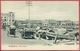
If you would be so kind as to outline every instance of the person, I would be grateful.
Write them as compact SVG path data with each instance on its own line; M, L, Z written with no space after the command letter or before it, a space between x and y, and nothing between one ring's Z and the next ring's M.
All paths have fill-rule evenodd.
M6 30L6 26L7 25L3 24L3 30Z
M21 34L23 32L23 28L21 28L20 31Z
M16 28L15 25L10 25L10 33L12 36L13 34L15 38L15 32Z

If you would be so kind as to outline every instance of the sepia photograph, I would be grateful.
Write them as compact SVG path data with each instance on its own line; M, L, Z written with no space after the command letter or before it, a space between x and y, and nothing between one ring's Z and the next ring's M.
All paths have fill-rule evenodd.
M1 27L2 25L1 30L1 49L4 50L79 50L79 1L1 1Z

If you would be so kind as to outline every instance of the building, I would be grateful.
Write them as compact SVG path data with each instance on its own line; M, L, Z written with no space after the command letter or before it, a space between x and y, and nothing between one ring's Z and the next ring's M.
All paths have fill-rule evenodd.
M25 27L37 28L35 27L40 26L42 25L42 21L40 20L30 20L30 22L27 18L27 20L17 20L18 27L21 25L25 25Z
M58 20L60 21L51 19L47 20L30 20L30 22L27 18L27 20L17 20L18 27L21 25L25 25L25 27L29 27L29 26L33 28L36 28L38 26L46 28L64 28L69 29L78 28L78 21L74 21L66 20ZM30 24L29 25L29 23L30 23Z
M42 21L40 20L31 20L30 23L31 23L31 27L37 28L37 26L42 26Z
M49 26L54 28L58 28L60 26L59 23L60 25L59 21L51 19L50 21L49 19Z
M14 23L15 21L15 14L12 12L8 12L10 13L2 13L1 15L2 23L1 21L2 25L4 25L8 26Z
M79 26L78 25L78 21L76 21L64 20L62 21L61 19L60 21L51 19L49 20L45 20L42 22L42 26L44 26L52 28L64 28L69 29L78 28Z
M73 27L75 28L79 28L79 21L73 21Z
M42 23L43 28L44 27L48 27L49 25L49 24L48 20L43 20Z

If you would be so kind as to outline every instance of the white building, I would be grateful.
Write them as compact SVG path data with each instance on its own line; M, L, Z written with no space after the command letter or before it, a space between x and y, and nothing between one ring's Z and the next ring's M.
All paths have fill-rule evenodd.
M47 20L43 20L42 23L43 28L44 27L48 27L49 25L49 21Z
M15 14L12 12L8 12L10 13L2 13L1 15L2 23L1 21L2 25L10 25L14 23L15 21Z

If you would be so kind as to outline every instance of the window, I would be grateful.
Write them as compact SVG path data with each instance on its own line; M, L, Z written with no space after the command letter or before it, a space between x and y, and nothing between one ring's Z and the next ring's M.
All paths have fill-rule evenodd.
M6 19L3 20L6 21Z
M14 16L14 14L9 14L9 16Z
M14 21L13 19L12 21Z
M5 16L4 18L6 18Z
M11 14L8 15L11 16Z
M11 15L14 16L14 14Z

